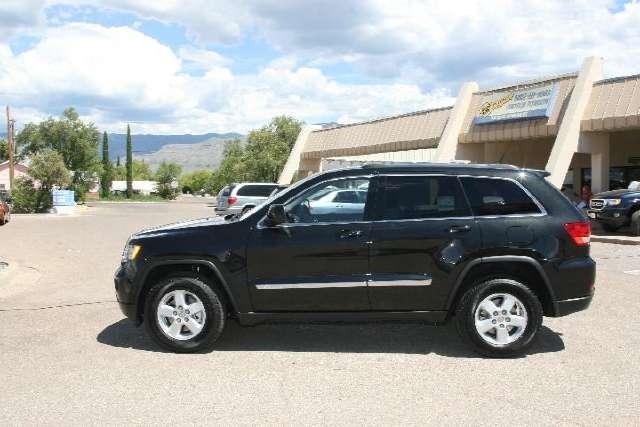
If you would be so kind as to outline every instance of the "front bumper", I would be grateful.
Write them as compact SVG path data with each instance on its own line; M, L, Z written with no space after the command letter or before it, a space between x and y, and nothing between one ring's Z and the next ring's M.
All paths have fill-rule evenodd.
M136 293L132 282L128 276L125 266L121 265L117 270L114 276L114 281L117 300L121 311L126 317L138 323L139 323L139 319L137 317L137 306L135 302L136 297Z
M601 210L588 210L587 213L590 218L614 227L621 227L627 225L629 221L629 217L627 215L627 208L620 208L606 207Z

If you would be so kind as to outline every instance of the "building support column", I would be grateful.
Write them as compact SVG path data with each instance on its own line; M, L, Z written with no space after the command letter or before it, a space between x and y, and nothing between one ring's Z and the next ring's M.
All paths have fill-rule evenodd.
M610 151L610 141L609 134L584 134L580 135L579 152L590 154L591 172L591 189L594 194L609 190Z
M296 172L300 167L301 159L301 155L311 132L323 128L319 125L304 125L299 134L282 171L278 179L278 184L285 185L290 184Z
M466 82L461 88L455 103L452 109L442 135L439 141L434 161L439 162L446 162L455 160L458 153L458 144L459 138L466 115L470 106L473 93L478 91L480 86L475 82Z
M598 57L588 57L584 61L572 92L555 140L554 144L545 169L550 173L548 180L559 189L562 185L574 154L578 149L581 121L592 92L594 82L602 78L602 59Z

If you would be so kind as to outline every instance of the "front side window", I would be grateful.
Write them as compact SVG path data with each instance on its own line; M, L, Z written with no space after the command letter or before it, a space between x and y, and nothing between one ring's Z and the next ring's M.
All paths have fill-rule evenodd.
M315 186L296 198L286 205L286 211L290 221L295 223L353 222L363 221L365 217L365 211L369 186L369 178L347 178L325 182Z
M513 181L502 179L463 177L461 181L472 208L474 215L481 216L541 213L540 208L524 190Z
M421 219L467 216L471 215L470 211L457 178L446 176L389 176L383 179L382 190L382 205L379 219L386 220Z

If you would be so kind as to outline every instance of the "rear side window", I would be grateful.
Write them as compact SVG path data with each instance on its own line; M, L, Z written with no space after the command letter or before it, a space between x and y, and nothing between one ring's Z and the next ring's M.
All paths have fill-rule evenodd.
M540 209L530 196L519 186L513 181L503 179L481 178L465 177L460 179L472 208L474 215L479 216L522 214L541 213Z
M237 192L237 196L262 197L266 197L270 196L274 189L278 187L275 185L245 185L240 188Z
M388 176L382 183L381 220L394 220L470 216L471 214L459 182L456 177L436 176Z
M220 192L220 196L223 197L228 197L231 193L231 192L234 187L232 186L226 186L228 187L224 187Z

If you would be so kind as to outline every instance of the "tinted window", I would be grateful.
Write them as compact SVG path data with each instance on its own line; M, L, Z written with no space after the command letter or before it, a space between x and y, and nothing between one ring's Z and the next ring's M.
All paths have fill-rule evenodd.
M278 186L274 185L245 185L238 189L237 194L238 196L261 197L268 197L273 191Z
M394 220L467 216L471 215L459 183L456 177L424 176L387 176L382 187L382 203L380 215L382 220Z
M351 222L364 220L367 199L369 178L348 178L322 183L308 190L285 206L287 213L291 222L298 223L329 222Z
M540 209L522 188L512 181L502 179L480 178L466 178L460 178L475 215L481 216L492 215L525 214L530 213L539 213Z

